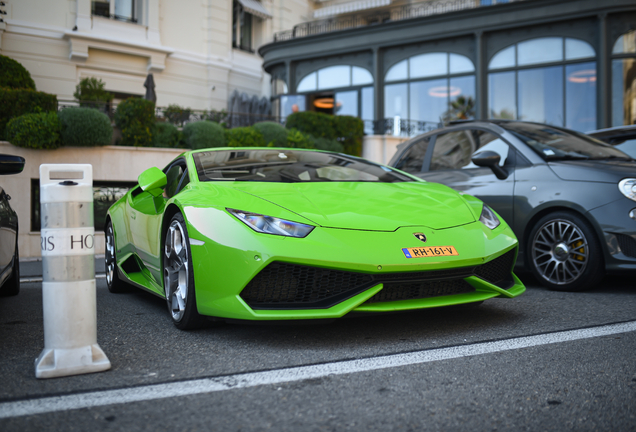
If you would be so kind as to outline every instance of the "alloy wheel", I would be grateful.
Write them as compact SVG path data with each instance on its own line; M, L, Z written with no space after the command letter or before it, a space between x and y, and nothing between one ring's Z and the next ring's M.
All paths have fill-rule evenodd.
M588 242L582 230L571 221L563 219L554 219L548 221L538 229L533 239L532 248L532 257L535 268L544 279L555 285L564 285L572 283L582 275L588 265L589 257L589 247Z
M174 322L180 322L186 311L188 292L189 271L188 264L188 248L184 230L179 221L173 219L166 234L164 250L164 281L166 300Z
M112 286L114 278L115 266L114 236L112 226L109 225L107 229L106 238L105 252L106 270L106 278L108 286Z

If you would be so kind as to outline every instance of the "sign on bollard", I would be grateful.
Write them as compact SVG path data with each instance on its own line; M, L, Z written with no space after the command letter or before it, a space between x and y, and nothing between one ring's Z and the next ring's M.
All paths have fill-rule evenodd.
M36 378L49 378L110 370L111 363L97 343L96 326L96 293L94 259L94 239L92 166L88 164L42 164L40 168L41 238L43 277L42 286L45 348L35 362Z

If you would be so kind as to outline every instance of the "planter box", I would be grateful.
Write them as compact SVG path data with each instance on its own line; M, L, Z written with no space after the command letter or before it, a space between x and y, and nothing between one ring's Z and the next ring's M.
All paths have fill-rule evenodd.
M19 246L21 258L36 258L41 256L40 249L40 233L30 231L31 223L31 179L39 179L39 166L44 163L50 164L63 163L76 163L91 164L93 168L93 181L125 181L136 182L140 173L149 167L156 166L162 168L185 150L181 149L149 148L115 146L93 147L64 147L54 150L39 150L16 147L9 143L0 141L0 153L22 156L26 159L26 164L23 172L17 175L0 176L0 185L12 197L11 204L12 208L17 212L19 220ZM103 232L96 232L95 254L104 254L104 237Z

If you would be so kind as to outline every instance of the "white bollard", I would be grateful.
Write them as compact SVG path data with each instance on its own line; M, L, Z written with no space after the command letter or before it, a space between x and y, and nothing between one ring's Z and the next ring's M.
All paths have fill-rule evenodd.
M94 259L94 232L92 166L88 164L42 164L40 168L41 238L43 277L42 286L45 348L35 362L36 378L49 378L110 370L110 361L97 343L96 320L96 293Z

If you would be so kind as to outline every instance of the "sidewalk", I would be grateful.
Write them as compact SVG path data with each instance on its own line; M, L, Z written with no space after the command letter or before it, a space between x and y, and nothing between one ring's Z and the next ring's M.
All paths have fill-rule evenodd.
M38 282L42 280L42 262L41 258L34 259L30 259L20 260L20 276L21 282ZM105 265L104 255L95 255L95 273L97 278L104 277Z

